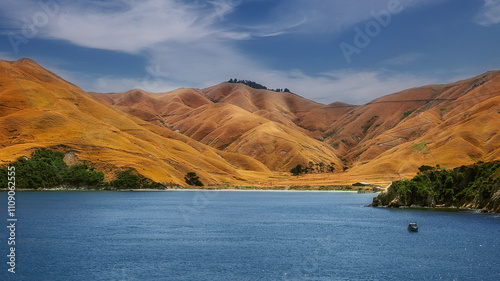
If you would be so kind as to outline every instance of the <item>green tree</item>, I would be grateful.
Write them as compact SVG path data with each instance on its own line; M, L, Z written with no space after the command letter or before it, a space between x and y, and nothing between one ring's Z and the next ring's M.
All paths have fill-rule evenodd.
M335 169L335 163L331 162L329 166L328 164L328 172L333 173L334 173Z
M54 151L44 148L35 151L31 154L31 158L23 157L20 158L12 164L16 169L16 187L23 188L49 188L65 183L65 176L68 167L63 160L64 154L60 152Z
M122 172L117 176L117 179L111 182L111 185L116 187L133 188L138 188L141 186L140 177L136 175L132 174L132 170L126 170Z
M306 170L306 173L309 173L310 171L311 175L314 171L314 163L311 161L309 161L308 166Z
M298 165L290 170L291 173L296 176L300 175L300 174L304 173L303 165L299 164Z
M8 188L8 168L6 167L2 167L4 168L0 168L0 188Z
M421 173L422 171L422 173L427 171L434 170L435 168L431 166L425 165L423 165L418 168Z
M188 172L184 178L186 183L191 186L204 186L202 182L199 179L199 178L195 172Z
M84 184L90 186L97 186L102 184L104 180L104 174L101 172L96 172L93 167L88 168L88 166L84 164L77 164L70 167L67 172L65 181L71 184L76 186L80 186L80 184Z
M322 162L320 162L319 165L319 169L321 173L324 173L325 171L325 164Z

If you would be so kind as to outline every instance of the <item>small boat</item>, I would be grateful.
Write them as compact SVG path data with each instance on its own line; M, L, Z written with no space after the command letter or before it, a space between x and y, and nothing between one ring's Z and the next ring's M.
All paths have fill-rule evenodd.
M408 226L408 230L414 232L418 232L418 227L416 222L410 222Z

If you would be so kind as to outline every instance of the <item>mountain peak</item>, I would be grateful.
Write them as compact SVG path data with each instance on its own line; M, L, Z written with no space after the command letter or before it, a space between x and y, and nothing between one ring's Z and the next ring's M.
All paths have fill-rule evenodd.
M17 66L26 65L37 67L44 68L37 64L36 62L29 58L23 58L18 60L12 63Z

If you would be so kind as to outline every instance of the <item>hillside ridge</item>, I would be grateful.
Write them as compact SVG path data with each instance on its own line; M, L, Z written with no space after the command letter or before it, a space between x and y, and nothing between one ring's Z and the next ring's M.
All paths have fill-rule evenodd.
M493 146L480 144L472 139L481 139L491 132L487 139L498 138L493 126L500 125L495 114L486 118L487 131L478 134L469 124L485 119L484 112L473 112L482 104L491 103L498 107L500 71L490 71L475 77L448 84L422 86L379 97L364 105L352 105L340 102L324 105L288 92L276 92L264 89L255 89L240 83L223 83L204 89L181 89L159 94L146 94L148 102L135 103L129 102L121 108L140 118L186 134L210 146L254 157L260 153L247 147L262 145L256 142L257 135L249 134L264 123L275 122L303 136L297 144L303 147L305 143L317 143L316 146L327 147L321 153L333 153L337 158L324 159L318 155L291 159L268 166L272 170L286 171L298 164L307 164L308 158L312 161L331 161L336 163L337 169L347 165L358 173L379 174L384 170L394 174L416 173L418 167L423 164L440 164L446 167L483 160L496 160L499 156ZM435 131L447 131L457 142L455 147L441 151L441 147L445 144ZM129 92L115 95L112 102L125 99ZM420 151L411 148L418 145L426 147ZM459 153L457 148L465 144L465 150ZM102 94L94 94L95 98L103 100ZM267 157L261 156L258 160L264 163ZM459 132L458 128L465 129L467 132ZM456 154L448 158L451 151ZM247 145L241 148L236 144ZM273 157L282 157L277 153ZM477 145L470 146L471 141Z
M35 149L42 148L60 149L65 153L73 153L77 162L81 163L88 162L110 177L125 169L132 169L143 176L164 184L184 184L184 176L191 171L196 171L202 180L207 184L226 182L238 182L264 176L270 175L270 171L259 162L249 157L228 152L219 151L183 135L147 122L115 109L97 101L84 91L54 75L28 60L18 62L0 62L0 102L3 106L0 110L0 159L4 165L24 156L29 156Z
M352 105L340 102L321 104L289 92L252 88L240 83L223 83L203 89L183 88L163 93L150 93L139 89L109 94L85 92L29 59L14 62L0 61L0 160L5 163L30 154L33 149L47 147L65 147L76 152L78 161L97 161L96 167L112 172L128 167L157 182L183 183L183 175L190 171L197 171L206 184L219 184L223 182L276 182L270 179L276 173L286 175L296 165L333 164L335 171L321 182L342 178L359 178L374 177L385 179L415 175L422 164L447 168L487 161L500 160L500 134L500 71L490 71L475 77L448 84L417 87L380 97L364 105Z

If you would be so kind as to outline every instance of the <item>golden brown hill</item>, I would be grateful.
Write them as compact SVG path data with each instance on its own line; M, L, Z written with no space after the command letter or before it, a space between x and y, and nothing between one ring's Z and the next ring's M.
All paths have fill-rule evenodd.
M317 138L322 138L322 134L328 126L337 120L355 106L350 105L338 102L327 105L320 104L288 92L277 92L266 90L256 90L242 84L222 83L222 84L202 90L209 99L215 102L229 103L268 119L299 130Z
M113 170L117 167L131 167L155 181L182 183L184 174L189 171L196 171L205 183L229 182L237 184L243 181L293 185L326 184L372 179L383 183L400 175L411 176L424 164L449 168L479 161L500 160L500 137L497 132L500 125L500 72L489 72L474 78L445 85L433 85L410 89L376 99L360 107L337 102L325 106L294 94L252 89L246 85L235 83L224 83L205 89L183 89L157 94L137 90L116 94L86 93L29 60L15 62L0 62L0 160L7 162L28 154L32 148L66 146L65 150L74 150L80 160L88 160L103 169ZM270 169L276 171L287 171L297 164L306 164L310 161L336 164L336 173L293 178L285 173L271 175ZM346 163L350 166L348 172L340 173L340 166Z
M324 128L328 123L337 118L350 107L346 106L327 106L316 103L290 93L279 93L267 90L256 90L242 84L225 83L203 90L181 89L161 94L145 93L139 90L135 90L120 94L92 94L96 99L149 122L177 131L203 143L224 151L246 155L258 160L272 170L279 171L288 171L298 164L306 164L310 161L317 163L335 163L339 169L342 164L335 154L332 147L312 137L318 134L319 128ZM339 109L337 114L329 114L328 109L333 113L335 108Z
M219 151L185 136L134 117L98 102L80 89L41 67L28 58L15 62L0 61L0 159L4 164L25 155L29 155L33 148L44 147L57 147L74 152L80 161L88 161L101 170L112 171L122 167L133 168L139 173L158 182L182 184L184 175L190 171L196 171L204 183L239 182L268 176L270 172L263 164L249 157L228 152ZM124 104L146 102L141 91L135 91Z
M449 168L481 161L496 160L500 158L499 150L500 140L498 133L500 126L500 71L486 73L474 78L446 85L427 86L404 91L375 100L350 112L345 119L330 126L329 133L333 135L327 141L339 147L339 151L355 168L350 172L360 174L415 173L420 165L438 165Z
M452 167L477 161L486 161L499 159L498 148L499 138L495 129L499 127L498 118L500 72L489 72L474 78L446 85L433 85L410 89L376 99L362 106L354 106L338 102L328 105L319 104L290 93L278 93L266 90L257 90L239 83L225 83L202 90L183 89L161 94L152 94L141 92L139 100L137 90L109 96L94 94L97 99L104 101L144 120L176 130L212 147L253 157L274 170L287 170L297 164L304 164L310 161L343 163L334 156L341 157L351 168L349 174L358 175L414 174L422 164Z

